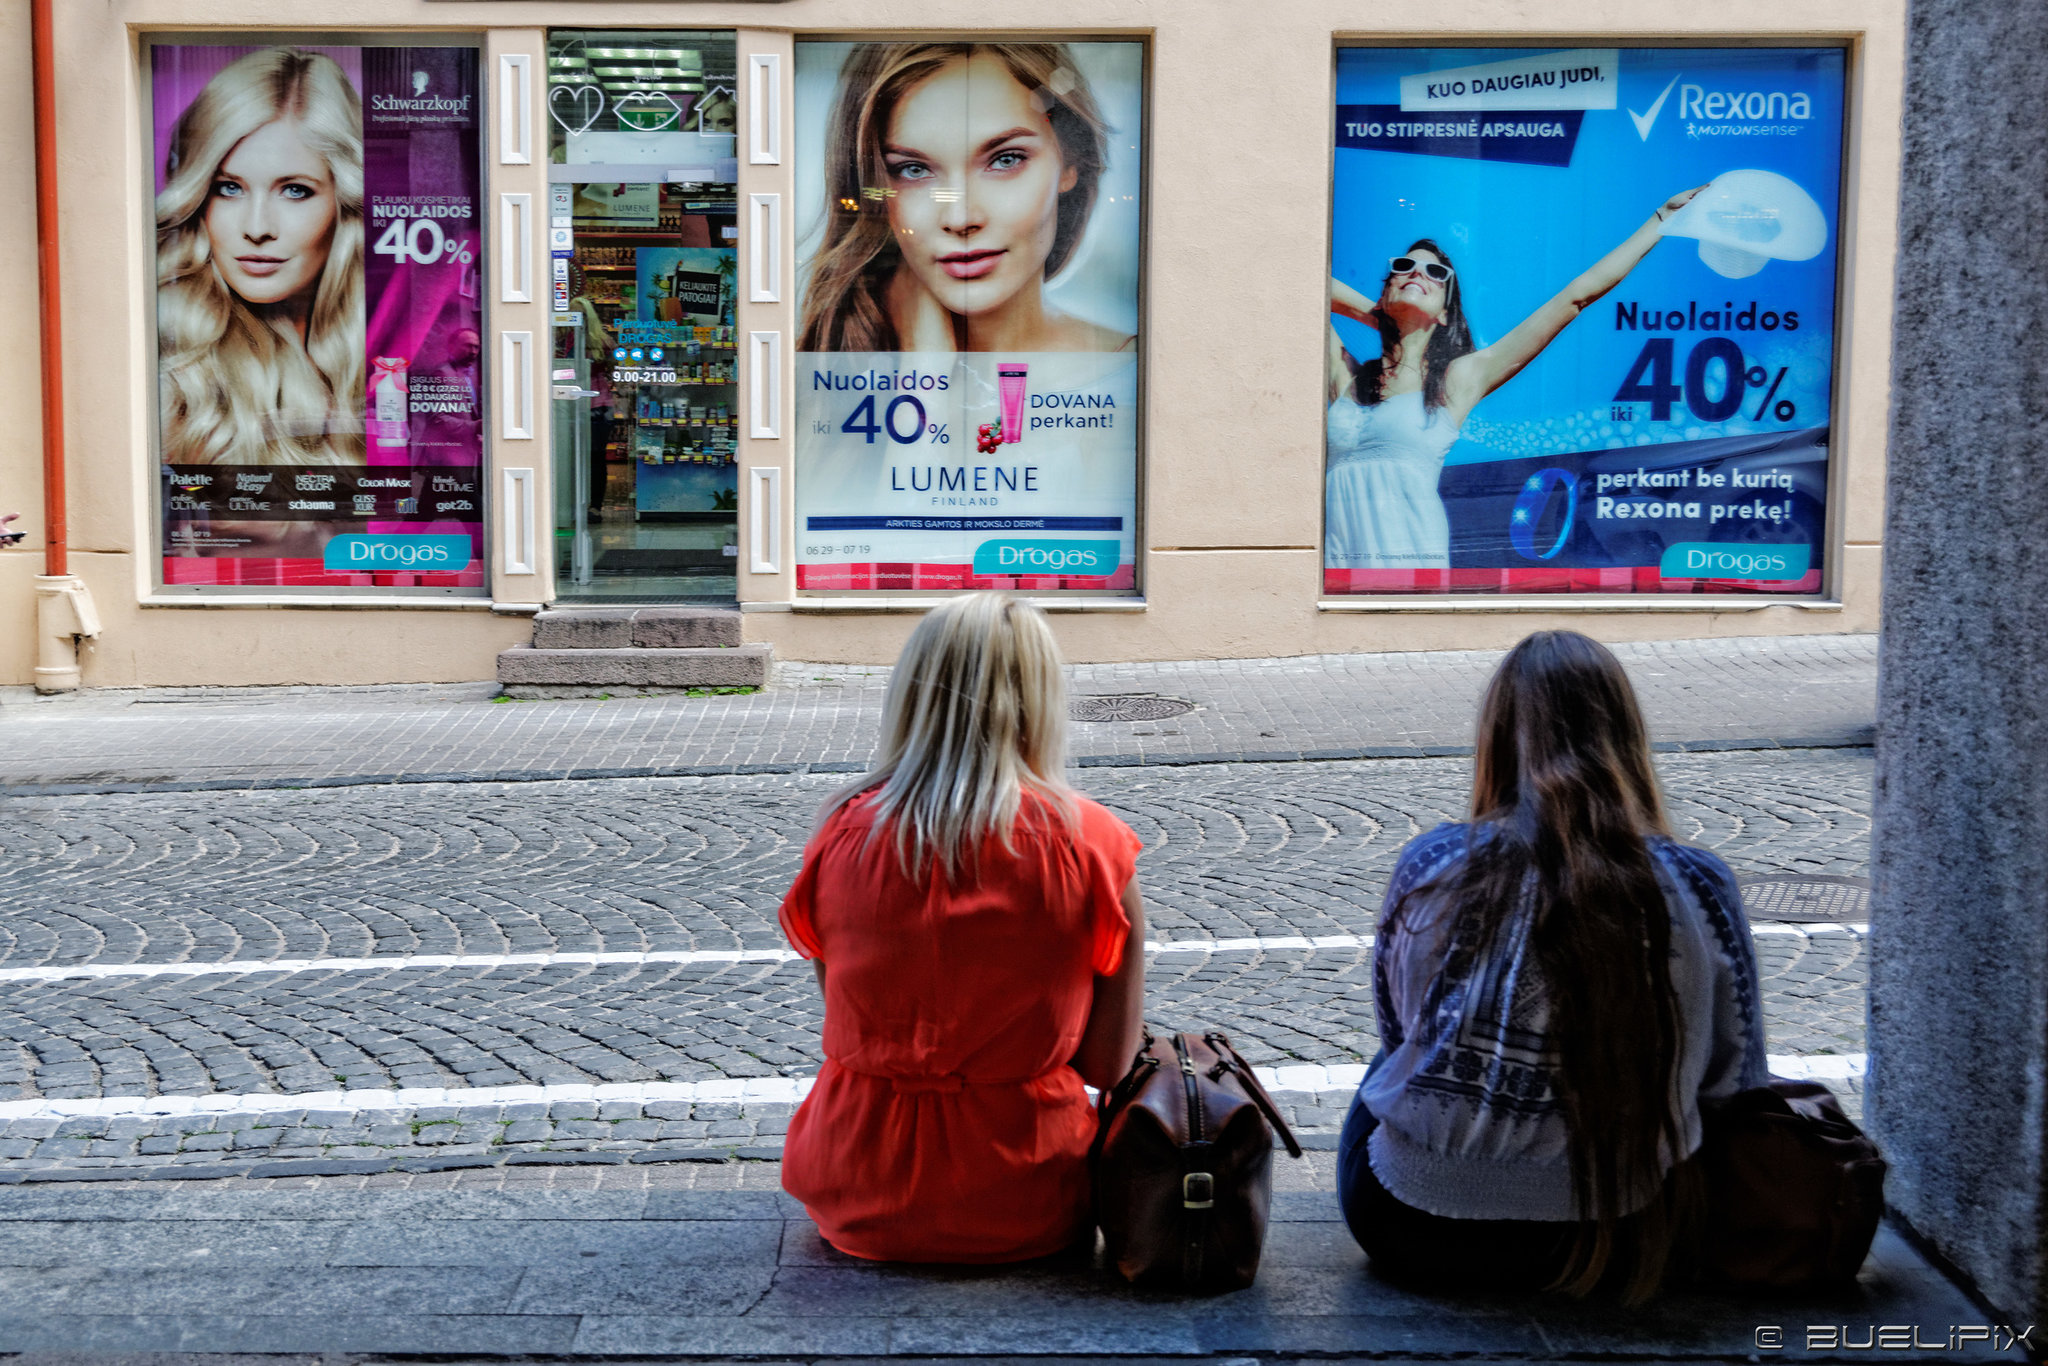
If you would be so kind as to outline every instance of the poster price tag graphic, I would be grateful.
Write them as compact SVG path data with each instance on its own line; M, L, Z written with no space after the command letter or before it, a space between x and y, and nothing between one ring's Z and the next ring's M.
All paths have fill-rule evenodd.
M799 355L797 416L809 456L796 503L801 540L800 573L809 582L855 582L873 571L848 566L906 566L881 572L935 587L999 586L990 580L1057 580L1060 586L1103 586L1129 574L1134 562L1136 361L1124 355L1039 353L1018 358L956 355L945 372L895 364L912 358L891 353Z

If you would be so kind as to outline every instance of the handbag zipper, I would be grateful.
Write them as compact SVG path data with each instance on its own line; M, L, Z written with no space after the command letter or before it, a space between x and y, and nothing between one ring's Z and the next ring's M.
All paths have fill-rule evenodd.
M1181 1036L1177 1034L1173 1036L1173 1045L1183 1077L1187 1111L1188 1131L1188 1143L1204 1142L1203 1125L1195 1063Z
M1203 1235L1206 1230L1207 1215L1214 1207L1214 1177L1212 1172L1184 1172L1182 1183L1184 1234L1182 1273L1184 1285L1191 1288L1202 1283L1204 1267ZM1180 1034L1174 1034L1172 1041L1182 1075L1186 1100L1188 1128L1187 1147L1206 1143L1196 1068L1192 1055Z

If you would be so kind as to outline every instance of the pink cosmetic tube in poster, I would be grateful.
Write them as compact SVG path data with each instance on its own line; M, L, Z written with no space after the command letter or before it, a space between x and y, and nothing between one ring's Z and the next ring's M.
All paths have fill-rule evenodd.
M1027 388L1028 362L1002 362L997 365L1003 442L1007 444L1020 442L1023 434L1025 401Z

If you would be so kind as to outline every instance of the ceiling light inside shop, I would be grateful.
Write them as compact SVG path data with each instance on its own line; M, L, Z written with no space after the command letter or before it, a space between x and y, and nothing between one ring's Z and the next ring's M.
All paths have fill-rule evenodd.
M549 59L550 68L559 69L572 69L579 70L588 68L588 61L583 57L567 55L551 55Z
M681 68L693 71L701 69L701 53L696 51L655 48L606 48L585 48L586 55L595 60L641 62L652 61L669 63Z
M635 65L631 66L598 66L594 68L596 74L604 79L629 78L679 79L693 75L672 67Z

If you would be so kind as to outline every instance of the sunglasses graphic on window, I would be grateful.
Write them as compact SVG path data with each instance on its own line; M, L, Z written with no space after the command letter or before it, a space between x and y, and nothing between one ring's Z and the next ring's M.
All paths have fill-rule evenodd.
M1454 275L1450 267L1434 262L1419 262L1415 258L1403 255L1391 258L1389 262L1390 273L1394 275L1419 272L1431 280L1440 283L1446 282Z

